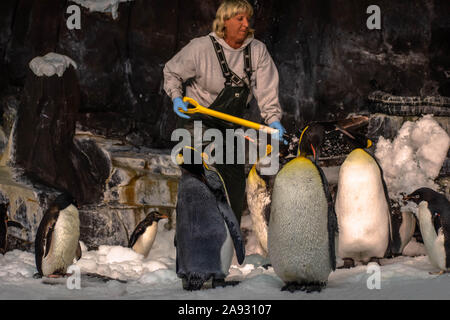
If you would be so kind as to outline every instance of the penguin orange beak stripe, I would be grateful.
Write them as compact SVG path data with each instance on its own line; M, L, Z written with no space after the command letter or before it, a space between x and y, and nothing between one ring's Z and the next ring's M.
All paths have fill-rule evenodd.
M313 156L315 161L316 161L316 153L315 149L311 143L310 145L313 152Z

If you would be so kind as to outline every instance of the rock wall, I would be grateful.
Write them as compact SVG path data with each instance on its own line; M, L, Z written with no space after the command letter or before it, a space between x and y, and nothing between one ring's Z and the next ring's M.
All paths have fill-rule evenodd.
M179 170L169 159L168 151L174 143L169 140L176 121L170 101L162 89L164 64L191 39L208 33L220 0L137 0L121 3L115 17L111 13L93 12L81 6L81 29L68 29L66 8L75 3L68 0L1 0L0 5L0 109L1 113L0 148L3 154L0 164L0 201L10 200L12 217L30 228L28 233L14 235L29 247L41 218L51 200L62 190L68 190L80 202L81 238L91 249L102 244L126 244L134 226L153 208L170 213L174 211ZM446 0L376 1L381 10L381 30L370 30L366 27L368 0L304 0L300 1L252 0L255 10L254 26L257 38L267 45L280 74L280 98L284 113L282 122L291 133L308 121L342 119L353 113L395 112L388 117L376 114L370 118L369 133L373 136L392 135L405 118L403 112L411 116L410 111L432 113L438 108L447 131L450 88L450 18L450 2ZM62 53L74 60L78 69L69 68L62 77L39 78L30 71L28 64L34 57L45 55L50 52ZM425 103L418 108L402 104L393 106L376 97L381 92L382 96L417 97ZM250 120L261 121L255 100L247 111ZM402 111L402 118L396 119L395 109Z
M366 27L367 7L373 3L367 0L324 0L284 1L254 1L256 37L266 43L280 72L280 97L284 111L283 122L288 129L300 127L304 121L346 117L349 113L367 111L367 97L371 92L379 90L396 95L418 96L433 95L450 96L450 48L447 40L450 36L450 3L444 0L376 1L381 10L381 30L370 30ZM162 89L162 70L164 63L193 37L207 34L220 0L183 1L179 0L137 0L120 3L116 20L110 13L90 12L87 8L81 7L81 29L69 30L65 24L69 16L65 10L75 2L56 0L41 1L25 0L3 0L0 6L0 69L0 79L0 91L10 86L23 88L27 73L27 64L33 57L53 51L70 56L79 66L77 73L81 93L78 120L83 127L114 138L123 138L135 145L164 148L171 144L170 135L176 120L167 97ZM259 120L256 104L252 104L251 118Z

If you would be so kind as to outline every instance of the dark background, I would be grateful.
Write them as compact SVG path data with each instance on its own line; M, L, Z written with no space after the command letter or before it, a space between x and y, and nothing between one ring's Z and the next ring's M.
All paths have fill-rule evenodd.
M278 68L280 76L280 99L284 111L282 123L289 129L300 127L303 121L342 118L349 114L367 111L367 95L376 90L403 96L450 95L450 80L444 71L450 71L449 41L450 37L450 0L402 0L398 1L330 0L313 0L293 1L265 0L250 2L254 5L256 37L266 44ZM114 20L110 14L91 12L82 7L81 30L68 30L66 26L66 8L74 2L59 0L1 0L0 5L0 100L3 106L20 101L29 69L28 64L32 58L44 55L51 51L67 55L79 65L76 71L80 90L80 103L77 117L78 125L108 136L125 138L133 144L166 149L170 145L170 136L176 120L170 101L162 89L162 69L165 63L192 38L209 33L220 0L138 0L119 4L119 18ZM366 8L374 3L381 8L382 30L368 30ZM257 108L249 109L252 119L258 120Z
M163 67L168 60L194 37L209 34L220 0L136 0L119 4L119 17L114 20L110 14L91 12L81 6L81 30L68 30L66 8L74 2L61 0L0 0L0 96L1 128L7 138L16 122L13 160L15 167L22 168L28 177L55 188L70 191L81 204L95 203L102 197L110 166L109 161L93 142L73 140L76 127L109 138L117 138L133 146L163 149L171 148L176 143L170 141L177 117L172 110L172 103L163 90ZM369 94L380 91L399 97L417 96L450 97L450 0L381 0L377 1L353 0L270 0L254 1L254 25L256 37L267 45L280 74L280 99L283 110L282 124L291 132L302 127L307 121L343 119L352 114L370 114ZM69 68L62 77L36 77L28 65L32 58L54 52L66 55L77 63L78 69ZM381 30L369 30L366 25L368 6L374 4L381 8ZM251 120L261 122L254 100L246 114ZM448 99L444 100L443 109L449 110Z

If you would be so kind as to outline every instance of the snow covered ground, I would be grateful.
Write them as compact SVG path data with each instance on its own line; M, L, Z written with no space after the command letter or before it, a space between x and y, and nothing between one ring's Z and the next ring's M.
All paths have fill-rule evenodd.
M81 272L81 289L68 289L67 279L53 280L53 285L44 283L44 279L34 279L33 275L37 272L33 253L14 250L0 256L0 299L153 299L176 300L255 300L349 299L450 299L450 273L438 276L428 273L438 271L430 264L423 245L414 241L409 243L404 250L405 255L391 259L382 259L380 268L371 264L367 266L359 264L353 269L339 269L330 274L327 287L319 293L298 292L294 293L280 291L283 284L270 266L267 270L262 266L269 262L259 254L263 252L251 230L252 223L249 215L242 217L242 227L250 230L246 248L247 255L243 265L232 264L228 280L240 280L240 284L234 287L207 289L194 292L184 291L175 271L175 249L173 245L174 231L164 228L165 219L159 223L157 237L148 257L144 258L130 249L118 246L100 246L98 250L88 252L84 246L82 258L75 264ZM388 187L392 197L399 196L401 191L409 192L424 184L434 188L438 187L433 182L445 158L450 142L447 134L435 122L430 115L414 123L406 123L396 140L392 142L381 139L381 143L377 146L377 155L386 174ZM126 282L113 280L105 282L85 275L87 273L96 273ZM338 261L338 267L343 261Z
M0 256L0 299L153 299L176 300L287 300L322 299L450 299L450 273L439 276L428 274L435 271L426 256L409 257L404 255L393 259L383 259L379 274L373 272L372 266L357 265L354 269L338 269L330 275L328 285L322 292L309 294L302 292L291 293L279 291L283 284L270 266L267 270L261 266L267 262L261 255L251 253L258 250L253 246L247 247L249 253L241 266L233 264L230 269L229 280L241 280L240 284L235 287L208 289L192 292L184 291L175 271L175 250L172 245L174 230L168 231L163 227L164 219L160 225L155 245L147 259L127 248L116 246L100 246L98 250L88 251L83 247L83 257L76 264L81 270L81 289L68 289L67 279L56 280L54 285L43 283L43 279L33 279L36 272L34 254L17 250L12 251ZM96 273L117 279L126 280L126 283L113 280L106 282L84 276L85 273ZM412 242L407 248L411 254L424 253L422 245ZM378 275L380 288L368 289L374 286Z

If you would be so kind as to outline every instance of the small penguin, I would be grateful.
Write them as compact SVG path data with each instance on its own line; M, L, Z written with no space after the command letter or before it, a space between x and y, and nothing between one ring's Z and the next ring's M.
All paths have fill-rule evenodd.
M168 216L161 214L157 211L151 211L146 217L146 218L139 223L132 234L129 240L129 248L131 248L136 252L143 255L146 259L148 255L156 237L158 227L158 223L160 219L168 218Z
M316 149L321 143L323 135L323 127L317 125L303 129L300 137L297 157L289 162L280 170L276 176L273 189L268 237L268 254L275 272L286 284L282 289L292 292L299 290L308 292L319 291L326 285L330 272L336 268L335 245L335 235L337 231L337 223L331 196L326 178L322 170L316 163L317 157ZM305 156L314 154L314 162Z
M450 270L450 203L445 196L429 188L420 188L403 198L409 200L418 204L418 212L417 216L419 223L420 229L428 257L432 265L440 270L437 274L442 274Z
M378 261L389 252L391 241L391 219L390 202L382 170L375 158L362 148L364 143L366 148L372 147L372 142L368 139L358 136L348 135L358 147L351 152L340 167L335 205L335 211L337 216L339 229L338 254L344 261L344 268L354 267L356 260L366 263L370 261Z
M44 215L38 228L35 241L35 260L39 276L58 277L66 275L67 267L73 264L74 258L81 259L81 248L79 243L80 227L79 213L75 201L70 195L63 193L56 198Z
M416 229L416 225L417 223L413 213L409 212L400 211L400 208L397 206L391 206L392 211L391 218L392 243L391 245L390 252L393 256L397 256L402 254L403 250L409 242L413 236Z
M181 168L182 174L178 188L178 196L176 210L176 235L175 239L176 253L176 273L183 281L183 288L190 291L201 289L206 281L212 278L212 287L238 284L231 281L225 282L225 278L229 271L233 255L233 243L238 261L241 265L245 257L245 247L239 224L230 206L225 186L219 174L205 163L201 164L188 164L180 153L177 157L177 161Z
M8 219L8 213L9 203L0 203L0 252L1 254L5 254L7 250L7 246L8 230L9 227L14 227L22 229L25 229L21 224L15 221L12 221Z
M268 251L267 242L268 226L270 218L270 209L272 192L275 175L260 175L260 169L262 165L264 165L267 160L270 160L271 146L268 144L266 151L266 155L257 161L252 167L248 175L246 189L247 199L247 203L253 225L253 230L266 256Z

